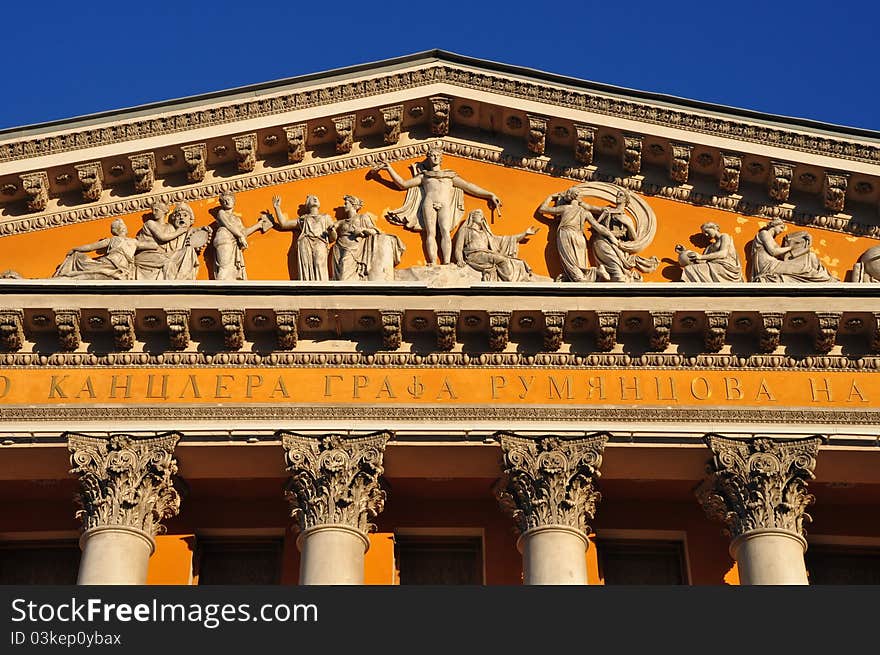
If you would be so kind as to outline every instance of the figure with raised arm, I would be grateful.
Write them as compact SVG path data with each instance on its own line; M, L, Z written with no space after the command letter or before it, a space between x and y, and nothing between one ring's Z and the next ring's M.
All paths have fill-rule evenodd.
M588 250L588 243L584 230L587 219L592 217L590 213L579 201L579 191L575 186L562 193L555 193L548 196L537 210L541 213L558 217L557 240L557 247L563 271L559 279L571 282L594 282L598 280L606 281L610 279L604 266L591 267L589 263Z
M291 221L281 209L281 197L273 196L273 205L278 228L299 230L296 244L298 280L329 280L328 257L331 243L336 237L334 226L336 221L330 216L320 212L320 201L316 195L308 195L305 200L306 212Z
M386 162L375 168L377 172L383 170L388 172L392 181L399 189L408 190L403 206L388 213L387 217L390 223L402 225L411 230L424 231L424 241L428 265L438 264L438 241L439 239L440 263L452 263L452 231L464 214L463 193L487 200L491 209L500 209L501 201L495 194L463 179L455 171L442 168L443 148L435 147L428 150L425 162L413 166L413 178L404 179Z
M235 196L229 192L224 192L219 198L220 207L216 214L217 221L219 226L214 234L213 245L215 250L214 273L214 280L247 280L243 251L248 247L247 237L259 230L264 233L272 227L272 220L264 215L254 224L246 228L239 214L234 212Z
M165 275L165 268L169 260L169 254L173 249L169 244L187 232L189 226L176 228L167 221L169 210L168 204L161 200L156 200L151 206L151 212L144 221L143 225L136 235L137 240L145 244L145 248L137 252L135 256L135 279L145 279L152 280L167 279Z
M744 281L739 257L732 237L728 234L722 233L719 224L712 222L708 222L701 225L701 232L710 242L701 255L680 245L675 246L675 250L679 257L679 262L682 267L682 282L740 282Z

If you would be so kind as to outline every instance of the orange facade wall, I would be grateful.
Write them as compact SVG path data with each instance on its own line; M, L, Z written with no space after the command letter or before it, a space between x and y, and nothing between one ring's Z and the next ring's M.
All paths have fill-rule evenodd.
M567 189L573 182L549 176L450 156L445 156L443 166L457 171L463 178L497 194L504 203L500 213L490 213L485 201L465 196L465 210L481 208L491 217L493 230L498 234L517 234L530 225L540 226L540 232L520 246L520 256L531 264L537 274L554 277L560 273L555 238L555 221L535 212L546 196ZM280 195L288 218L295 217L307 194L316 194L322 202L322 211L341 219L342 195L351 193L365 200L364 211L374 214L381 230L399 235L407 247L398 269L423 265L425 260L420 234L389 224L384 217L385 212L403 205L405 193L377 180L368 168L237 193L236 209L247 225L254 224L262 211L272 211L272 196ZM641 254L660 258L663 263L647 280L658 282L679 280L680 274L674 250L676 244L699 250L706 244L700 243L700 224L709 221L717 222L723 231L732 235L745 267L746 246L766 220L710 208L699 207L661 198L645 197L657 215L658 229L654 242ZM29 278L48 278L71 247L94 242L109 235L110 218L20 235L0 237L0 262ZM274 229L265 234L255 233L250 239L245 255L249 279L284 280L295 278L295 233ZM813 246L820 259L833 274L843 279L863 252L878 241L815 228L804 228L792 225L790 229L805 229L813 235ZM209 225L215 221L210 212L218 207L217 198L189 202L195 212L197 225ZM121 215L133 237L148 212ZM408 165L420 158L394 163L396 169L404 178L409 177ZM199 274L200 280L212 277L204 261Z

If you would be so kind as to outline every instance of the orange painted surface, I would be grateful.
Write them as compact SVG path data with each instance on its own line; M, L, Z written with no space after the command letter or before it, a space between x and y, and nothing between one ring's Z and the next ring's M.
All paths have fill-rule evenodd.
M370 547L365 555L364 570L364 585L392 585L399 584L395 562L394 549L394 533L373 533L369 535Z
M735 561L729 571L725 575L723 579L724 583L730 585L738 585L740 584L737 565Z
M876 406L880 400L880 376L867 372L826 372L690 370L566 370L532 367L527 369L481 368L436 369L432 368L263 368L224 369L115 369L97 368L20 370L4 369L0 375L0 404L84 405L95 404L140 405L161 401L173 403L215 403L220 402L394 405L520 405L534 403L558 405L623 405L666 406L671 403L683 406L808 406L853 409Z
M161 535L156 537L156 550L150 559L147 578L147 585L192 585L192 563L195 535Z
M463 178L497 194L502 201L501 215L489 213L486 201L465 195L465 211L482 208L490 218L493 230L500 235L517 234L533 223L541 228L539 233L520 245L519 256L529 262L537 274L554 277L560 273L556 244L556 219L535 214L546 195L564 190L575 183L537 173L515 170L496 165L445 156L443 166L455 170ZM420 235L387 222L385 212L403 205L405 193L373 178L368 168L237 193L235 211L241 215L246 226L255 223L261 212L272 210L272 196L281 195L284 212L293 219L307 194L316 194L322 202L322 212L341 218L342 195L355 194L366 202L363 211L376 215L379 229L400 236L407 248L398 269L421 265L425 262ZM657 216L658 228L654 242L641 254L647 257L656 256L664 263L645 279L649 281L675 281L681 276L673 247L678 244L701 251L700 224L709 221L718 223L723 232L732 234L744 266L746 245L767 220L645 196ZM11 268L28 278L49 277L70 248L108 237L113 216L99 220L0 238L0 260L5 268ZM256 233L251 236L245 256L249 279L286 280L295 277L295 232L274 229L264 234ZM877 244L876 240L790 224L789 231L805 229L812 234L814 250L831 273L842 279L865 250ZM215 223L211 211L218 207L217 198L190 202L195 214L197 226ZM122 215L132 237L137 233L148 211ZM395 169L405 178L410 177L408 166L419 158L393 163ZM199 279L209 279L211 275L203 260ZM596 199L584 198L596 204L604 204Z
M595 540L595 534L590 534L588 538L589 544L585 554L587 570L587 580L589 585L595 585L604 586L605 582L600 570L598 560L598 555Z

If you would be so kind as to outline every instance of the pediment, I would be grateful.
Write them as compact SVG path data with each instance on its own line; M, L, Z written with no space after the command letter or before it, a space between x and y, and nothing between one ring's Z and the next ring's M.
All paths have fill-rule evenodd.
M361 198L382 232L396 235L404 247L396 270L422 268L427 255L422 235L388 221L388 212L404 203L404 192L378 180L372 169L387 160L406 178L430 145L444 148L446 166L503 200L500 215L483 199L465 195L464 210L482 209L497 236L514 235L535 224L540 232L519 245L520 256L540 278L557 279L562 273L555 220L536 210L547 196L577 185L612 184L648 204L656 217L656 235L640 254L663 263L640 277L649 282L677 281L682 276L675 245L701 252L700 226L712 221L733 238L746 278L750 241L772 218L784 221L789 231L808 234L810 251L834 279L867 279L857 263L880 235L880 140L875 133L759 114L610 87L442 53L432 53L146 107L0 133L0 265L26 277L49 278L70 248L108 238L113 219L122 218L133 237L158 199L173 207L185 201L192 209L196 227L215 226L220 193L236 194L236 210L249 226L272 207L272 196L279 195L291 218L308 194L316 195L335 220L341 218L345 193ZM296 280L296 234L274 229L250 239L245 257L249 279ZM212 278L210 243L200 254L195 278ZM585 201L609 204L607 198L584 196Z

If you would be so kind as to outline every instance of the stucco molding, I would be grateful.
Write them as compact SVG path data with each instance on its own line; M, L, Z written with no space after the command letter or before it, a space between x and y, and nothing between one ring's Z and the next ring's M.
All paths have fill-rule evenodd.
M285 487L285 494L290 504L292 517L298 530L303 531L321 525L346 525L365 534L375 530L372 520L384 509L386 493L380 486L385 445L392 435L388 432L382 432L359 438L349 438L339 434L330 434L318 437L301 435L289 432L280 432L285 455L286 468L290 476Z

